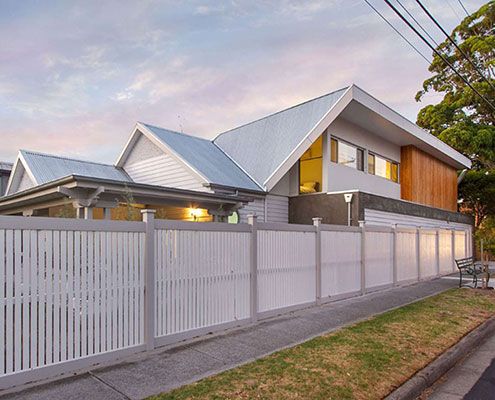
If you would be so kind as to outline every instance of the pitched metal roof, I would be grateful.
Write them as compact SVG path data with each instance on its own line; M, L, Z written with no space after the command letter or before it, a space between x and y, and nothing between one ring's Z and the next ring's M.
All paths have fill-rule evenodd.
M94 178L109 179L126 182L133 182L123 170L112 165L98 163L57 156L23 150L20 150L20 154L36 181L37 186L54 180L71 175L76 175Z
M308 101L239 127L220 134L214 139L214 143L219 147L247 172L262 188L268 179L303 140L345 92L347 88L344 88Z
M11 171L13 166L13 164L8 162L4 162L0 161L0 171Z
M139 123L146 128L159 140L179 156L191 167L208 181L209 183L252 190L262 190L259 186L215 144L209 140L176 132L147 124Z

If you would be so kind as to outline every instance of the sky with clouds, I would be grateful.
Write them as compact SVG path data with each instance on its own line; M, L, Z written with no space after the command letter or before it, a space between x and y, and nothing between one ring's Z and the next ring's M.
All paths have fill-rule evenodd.
M138 120L171 129L210 138L223 131L306 100L354 83L412 120L424 103L415 103L414 96L428 74L426 62L417 54L361 0L294 1L290 0L254 1L111 1L33 1L1 0L0 8L0 160L13 161L19 148L113 163ZM422 0L449 32L465 15L458 0ZM382 0L369 0L430 57L432 53L406 29ZM443 38L413 0L400 0L439 41ZM484 1L462 0L469 12L477 10ZM437 102L438 96L430 95L424 101Z

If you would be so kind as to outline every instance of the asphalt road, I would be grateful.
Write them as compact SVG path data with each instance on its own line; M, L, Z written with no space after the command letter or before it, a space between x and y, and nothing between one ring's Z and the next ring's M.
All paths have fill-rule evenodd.
M433 388L428 390L430 394L427 396L428 400L495 400L495 335L483 342L468 356L451 370L434 385Z

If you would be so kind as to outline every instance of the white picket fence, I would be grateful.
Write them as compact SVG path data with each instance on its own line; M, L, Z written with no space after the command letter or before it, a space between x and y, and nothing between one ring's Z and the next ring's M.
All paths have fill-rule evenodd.
M43 379L113 361L131 354L219 330L254 322L259 319L298 308L451 273L455 270L454 260L471 254L471 231L393 228L367 226L363 228L322 225L317 219L314 226L270 223L257 223L255 216L246 224L200 223L154 220L152 212L146 212L143 222L97 221L30 217L0 217L0 390L28 382Z

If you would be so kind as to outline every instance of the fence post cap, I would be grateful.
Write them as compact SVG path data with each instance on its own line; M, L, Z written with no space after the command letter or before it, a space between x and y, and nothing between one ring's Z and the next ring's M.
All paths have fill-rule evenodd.
M141 214L145 214L150 213L155 214L156 212L156 210L152 209L143 209L139 212L141 212Z
M248 224L251 224L255 222L253 221L257 221L258 216L255 214L248 214L247 216Z

